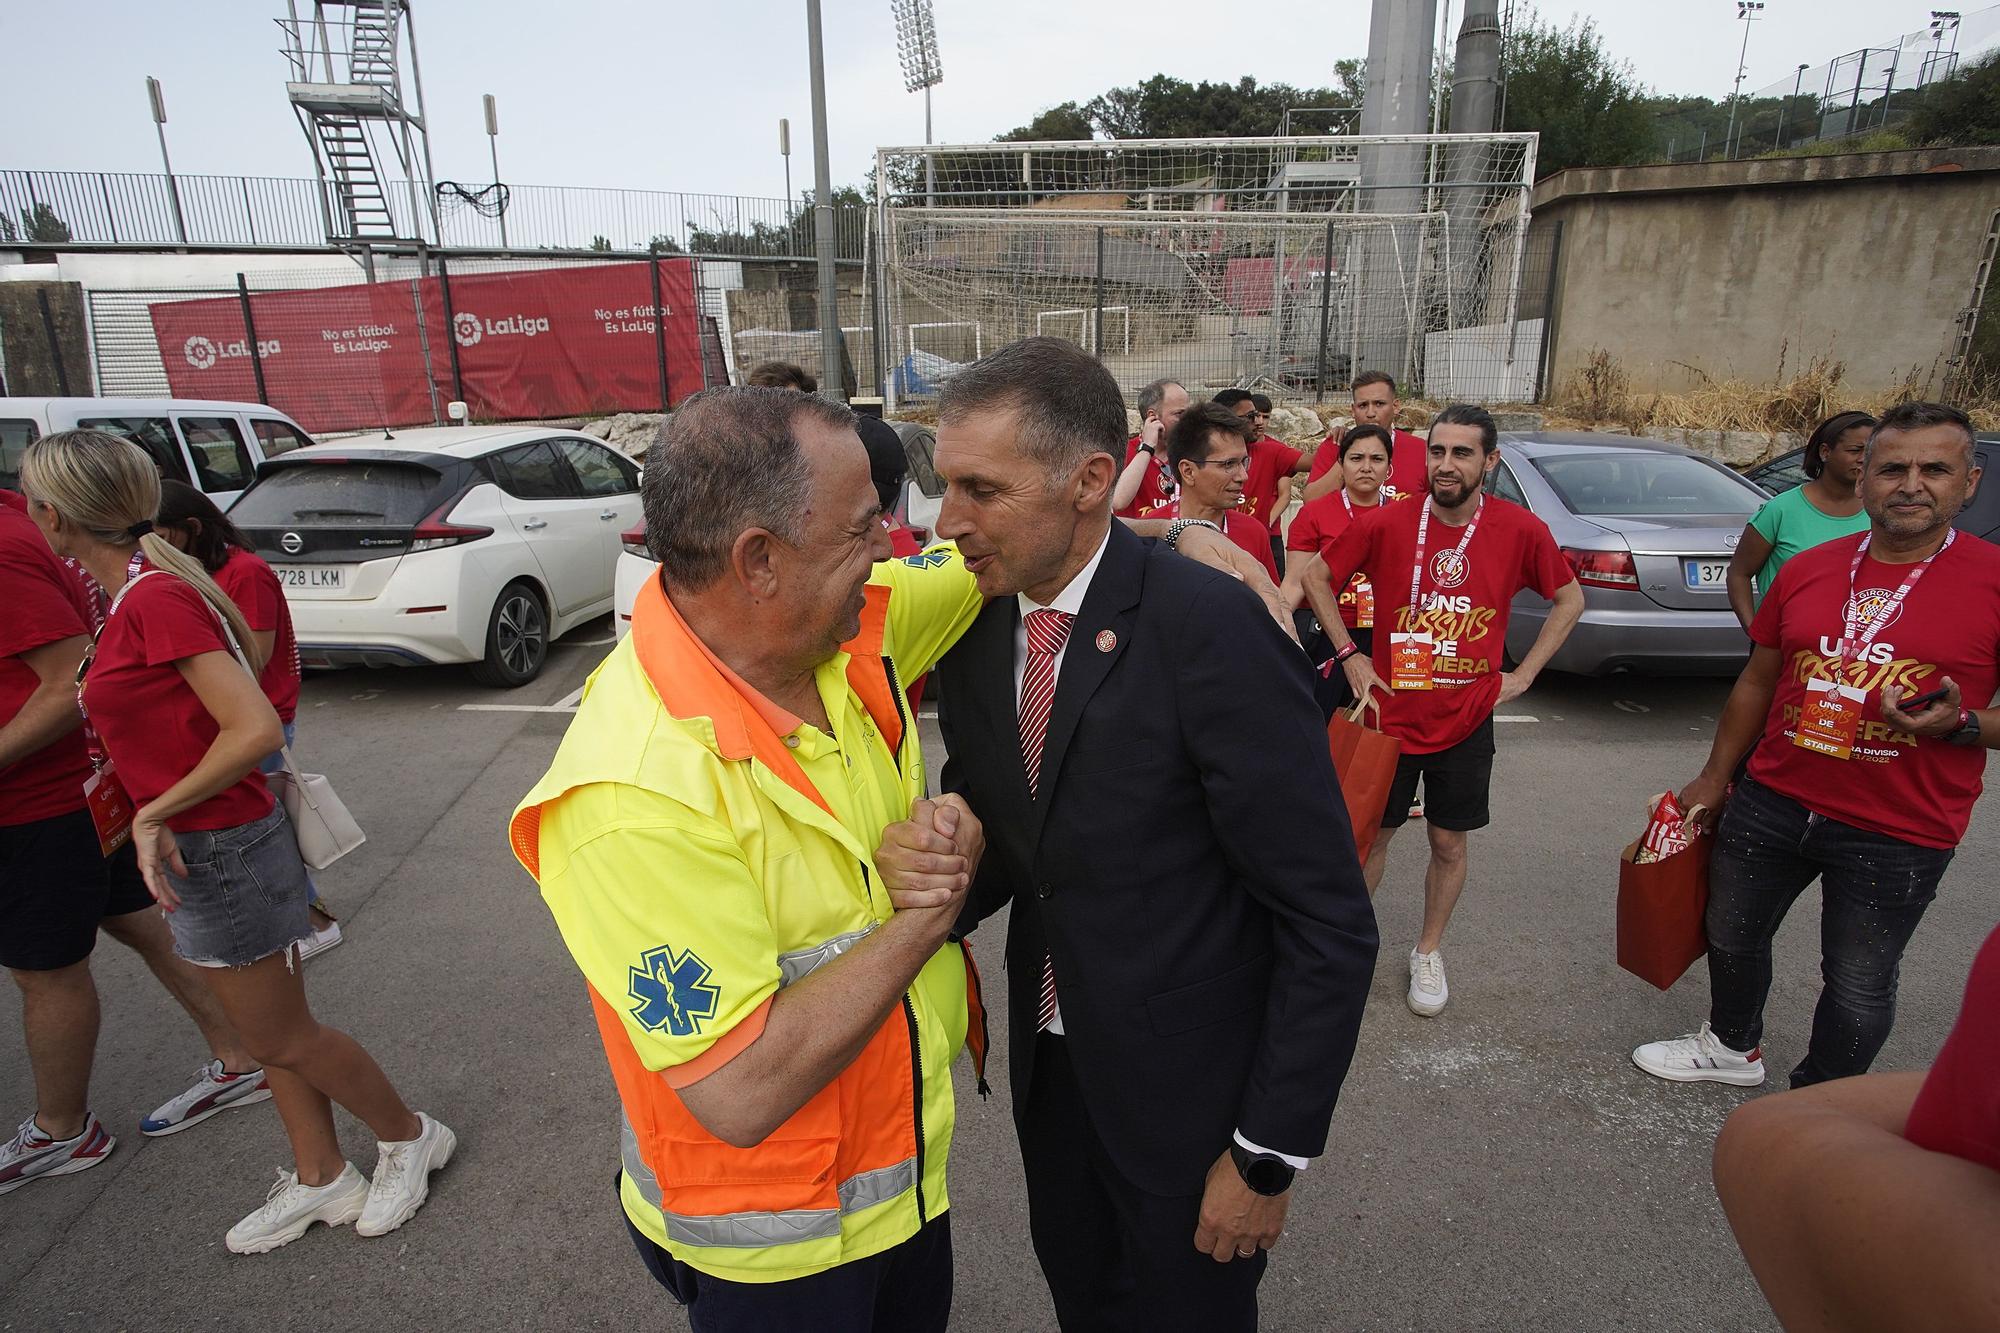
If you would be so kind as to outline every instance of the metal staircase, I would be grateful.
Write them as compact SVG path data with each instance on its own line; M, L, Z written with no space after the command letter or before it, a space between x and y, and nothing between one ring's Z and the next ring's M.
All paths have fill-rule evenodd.
M426 243L439 235L410 0L313 0L307 14L297 0L288 0L289 17L278 20L292 74L287 86L291 103L314 153L316 170L322 183L322 210L330 243L357 249ZM393 161L407 190L407 208L399 209L386 168ZM403 62L407 57L416 104L413 111L403 96Z

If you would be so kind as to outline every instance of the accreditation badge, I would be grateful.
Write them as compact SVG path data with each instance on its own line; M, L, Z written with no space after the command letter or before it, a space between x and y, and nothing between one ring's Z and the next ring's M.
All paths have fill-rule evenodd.
M1794 734L1794 745L1840 760L1850 759L1858 733L1865 694L1860 688L1840 681L1817 677L1806 681L1806 698L1800 719Z
M1390 637L1390 686L1396 690L1430 690L1435 688L1432 671L1435 651L1435 637L1428 633L1392 633Z
M1356 611L1356 628L1365 629L1373 629L1375 613L1375 601L1371 583L1364 580L1356 583L1353 588Z
M135 811L128 794L113 766L108 762L82 784L89 812L99 839L102 855L109 857L129 840Z

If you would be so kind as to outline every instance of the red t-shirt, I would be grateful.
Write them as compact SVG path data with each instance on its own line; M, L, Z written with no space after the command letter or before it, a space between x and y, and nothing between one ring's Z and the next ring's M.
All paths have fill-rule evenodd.
M82 582L55 554L23 510L0 504L0 608L0 701L0 726L12 721L39 686L39 677L21 656L39 647L90 633L92 614ZM92 771L81 726L18 762L0 769L0 826L14 826L68 814L84 807L83 785Z
M1157 447L1157 451L1145 473L1132 503L1117 511L1118 517L1141 517L1146 510L1165 505L1174 495L1167 469L1166 452L1163 433L1162 441ZM1138 453L1142 436L1129 438L1125 457L1127 466Z
M1351 502L1342 489L1304 503L1286 531L1286 545L1288 550L1324 555L1330 551L1341 534L1357 519L1372 513L1377 506L1350 508ZM1337 599L1343 623L1350 629L1371 628L1374 623L1372 586L1364 575L1356 574L1341 591ZM1367 625L1362 625L1360 613L1364 600L1371 611Z
M11 508L24 514L28 511L26 497L15 491L5 488L0 488L0 506Z
M1399 429L1394 429L1390 463L1391 474L1387 485L1398 497L1424 493L1428 490L1427 463L1428 444L1424 438ZM1308 475L1308 485L1331 469L1338 459L1338 436L1330 433L1316 451Z
M882 521L891 541L893 559L922 553L922 546L907 526L892 518L885 517Z
M1238 511L1223 515L1220 521L1225 536L1257 559L1275 583L1280 579L1270 545L1270 530L1245 512ZM1141 519L1173 519L1181 516L1179 502L1175 501L1140 514Z
M1437 641L1432 668L1433 689L1388 690L1381 704L1382 730L1402 738L1405 753L1429 753L1447 749L1468 737L1490 716L1496 704L1511 601L1524 588L1549 599L1575 579L1545 523L1517 504L1487 496L1477 511L1478 526L1460 562L1451 558L1466 530L1431 520L1420 613L1412 614L1410 588L1419 525L1428 497L1410 495L1358 517L1323 556L1337 586L1359 571L1368 575L1376 594L1376 622L1371 658L1385 683L1389 680L1393 634L1430 633Z
M1248 446L1249 468L1244 487L1243 511L1270 529L1275 529L1280 516L1274 511L1281 479L1290 475L1303 456L1302 452L1266 435Z
M230 652L218 615L192 586L172 574L154 573L132 586L114 613L108 616L84 688L83 702L135 805L144 805L174 785L199 762L219 733L219 727L174 663L206 652ZM230 828L260 819L273 805L262 775L254 768L225 791L167 820L174 832Z
M1749 776L1826 818L1923 846L1952 849L1962 840L1983 780L1986 749L1896 733L1880 717L1880 688L1893 682L1909 692L1929 691L1947 674L1960 687L1964 708L1988 708L2000 683L2000 547L1962 533L1940 554L1844 679L1865 691L1859 733L1850 758L1840 759L1793 744L1811 678L1836 669L1856 539L1840 538L1798 554L1781 569L1750 628L1753 642L1779 651L1784 662L1766 730L1748 765ZM1884 564L1868 558L1853 581L1863 609L1887 603L1913 566Z
M259 677L259 685L284 723L295 719L302 672L289 608L281 586L270 566L252 551L232 547L223 567L212 576L240 610L252 631L275 632L272 652Z
M1959 1017L1920 1089L1906 1122L1904 1137L1919 1148L1954 1155L2000 1172L2000 931L1999 927L1988 936L1973 964Z

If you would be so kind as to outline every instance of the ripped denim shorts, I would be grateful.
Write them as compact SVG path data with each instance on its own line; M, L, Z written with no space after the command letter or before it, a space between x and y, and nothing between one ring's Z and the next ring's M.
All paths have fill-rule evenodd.
M275 801L270 812L258 820L229 828L175 833L175 839L188 872L185 877L169 873L169 880L181 904L166 915L179 957L203 967L245 966L282 951L309 936L307 873L282 804Z

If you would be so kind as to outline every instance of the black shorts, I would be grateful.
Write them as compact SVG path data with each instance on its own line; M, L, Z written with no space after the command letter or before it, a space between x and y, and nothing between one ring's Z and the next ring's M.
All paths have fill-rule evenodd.
M103 857L89 811L80 811L19 825L0 826L0 966L21 971L54 971L90 957L101 920L155 906L137 868L135 848L129 842L109 858Z
M1494 723L1490 716L1476 731L1455 745L1439 752L1401 755L1382 821L1383 828L1396 828L1405 824L1421 777L1426 819L1437 827L1455 831L1472 831L1490 823L1489 802L1490 779L1495 752Z

